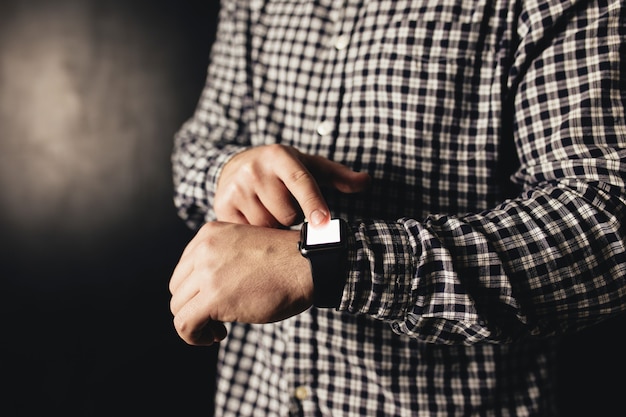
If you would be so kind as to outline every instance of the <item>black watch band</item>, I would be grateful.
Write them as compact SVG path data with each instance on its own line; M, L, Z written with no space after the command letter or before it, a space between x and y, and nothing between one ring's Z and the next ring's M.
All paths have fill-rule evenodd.
M334 308L339 307L341 300L346 279L347 270L346 272L347 251L337 251L335 252L325 252L312 254L308 257L314 284L313 306L327 308Z
M331 242L322 242L318 241L311 243L308 238L309 234L309 223L304 223L302 227L299 248L301 254L309 260L314 287L313 306L327 308L339 307L347 275L347 236L348 230L346 222L340 219L332 219L339 228L339 238L334 237ZM312 237L315 230L310 232Z

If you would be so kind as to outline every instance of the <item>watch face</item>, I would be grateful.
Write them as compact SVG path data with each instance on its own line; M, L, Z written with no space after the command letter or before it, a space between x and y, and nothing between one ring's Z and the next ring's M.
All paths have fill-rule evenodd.
M345 238L345 223L339 219L332 219L329 223L321 227L314 227L307 223L304 224L301 230L301 238L298 246L303 256L308 256L314 253L319 253L331 250L340 250L345 249L346 245Z
M339 219L333 219L325 225L313 227L308 223L306 238L306 245L316 245L337 243L341 241L341 225Z

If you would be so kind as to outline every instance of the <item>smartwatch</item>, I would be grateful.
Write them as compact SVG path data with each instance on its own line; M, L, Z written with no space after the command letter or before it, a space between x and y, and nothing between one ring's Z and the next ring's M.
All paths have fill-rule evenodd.
M309 260L314 286L313 305L317 307L329 308L339 306L343 292L347 274L347 237L348 229L345 220L334 218L328 224L321 226L312 226L307 222L303 223L298 246L301 254Z

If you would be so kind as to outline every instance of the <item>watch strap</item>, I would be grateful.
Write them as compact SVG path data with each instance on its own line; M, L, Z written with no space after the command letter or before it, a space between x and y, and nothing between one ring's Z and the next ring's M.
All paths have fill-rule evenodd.
M310 254L308 258L310 264L314 287L313 306L324 308L337 308L340 304L346 279L347 250L340 250L338 251L333 251Z

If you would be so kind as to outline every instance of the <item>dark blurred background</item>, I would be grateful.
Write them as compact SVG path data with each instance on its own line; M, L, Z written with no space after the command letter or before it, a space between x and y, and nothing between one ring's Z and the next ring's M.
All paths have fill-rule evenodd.
M216 0L0 0L0 355L0 416L105 416L186 415L211 408L215 349L185 346L172 327L167 286L171 271L191 234L177 217L172 202L170 155L174 133L192 113L203 84L219 5Z
M0 379L0 416L78 416L211 415L215 349L188 347L178 338L171 323L167 285L172 270L191 234L177 217L172 202L170 155L174 133L192 113L203 85L218 9L218 0L167 0L0 0ZM624 389L626 319L616 319L568 338L562 348L560 399L565 416L625 416L626 410L622 400Z

